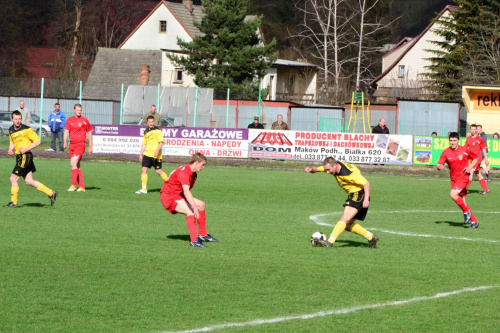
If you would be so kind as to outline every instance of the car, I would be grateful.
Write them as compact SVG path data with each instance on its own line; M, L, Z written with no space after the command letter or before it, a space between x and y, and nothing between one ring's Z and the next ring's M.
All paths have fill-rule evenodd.
M7 135L10 128L13 124L11 120L12 111L0 111L0 136ZM30 126L36 133L40 135L39 130L38 132L40 121L40 117L34 114L31 114L31 122ZM47 121L42 120L41 137L47 137L50 132L50 128Z

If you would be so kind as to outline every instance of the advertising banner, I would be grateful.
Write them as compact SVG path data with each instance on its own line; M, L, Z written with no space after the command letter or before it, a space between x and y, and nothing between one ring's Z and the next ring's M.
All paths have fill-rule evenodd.
M164 137L165 143L162 149L163 155L176 156L190 156L196 152L200 152L207 157L219 157L248 158L248 131L245 129L197 128L181 127L183 128L167 128L164 132Z
M200 152L208 157L229 157L248 158L248 133L246 129L225 129L203 128L175 127L161 127L162 132L164 139L164 145L162 149L163 155L178 156L190 156L196 152ZM139 154L142 146L144 131L148 128L145 126L123 125L94 125L93 140L93 151L96 153L116 153Z
M93 153L116 153L135 154L139 155L141 149L143 132L147 127L127 125L94 125L93 138Z
M449 139L446 137L433 137L427 136L425 137L415 136L414 157L414 165L437 165L440 155L445 149L449 147ZM500 139L487 139L489 167L500 168ZM464 146L466 138L460 138L460 145Z
M289 160L321 161L330 156L342 161L354 163L412 165L413 136L407 135L364 134L354 133L313 132L297 131L281 131L248 129L248 157L253 158L265 158Z

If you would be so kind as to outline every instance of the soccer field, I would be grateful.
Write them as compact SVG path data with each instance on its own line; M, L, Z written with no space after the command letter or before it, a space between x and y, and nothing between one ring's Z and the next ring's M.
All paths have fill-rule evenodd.
M472 183L467 201L480 221L480 229L463 228L463 214L449 197L449 178L396 176L388 174L365 174L372 187L370 211L362 225L380 237L377 249L369 249L367 240L345 231L332 248L311 247L309 237L316 230L329 235L341 214L346 196L330 175L276 170L210 167L200 172L193 194L207 203L207 229L220 242L207 244L207 248L191 248L184 216L173 216L164 210L158 198L162 180L150 169L147 195L134 194L140 187L140 163L82 161L82 169L87 188L86 193L68 192L70 173L68 160L35 160L37 171L34 178L60 193L54 206L41 192L20 183L19 209L1 208L0 241L0 332L310 332L315 331L356 332L498 332L500 325L500 208L498 204L500 185L496 182L489 183L492 195L482 196L479 182ZM10 200L10 173L14 165L14 158L0 158L1 204ZM164 170L169 174L175 166L164 164Z

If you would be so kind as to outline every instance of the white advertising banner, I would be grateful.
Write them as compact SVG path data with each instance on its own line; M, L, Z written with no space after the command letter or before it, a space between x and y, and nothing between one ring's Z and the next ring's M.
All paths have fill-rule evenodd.
M208 157L247 158L262 158L288 160L321 161L330 156L342 161L355 163L380 164L412 165L413 147L413 135L395 135L373 134L317 132L297 131L282 131L247 129L227 129L205 128L175 127L161 127L165 143L161 152L167 156L190 156L196 152L200 152ZM144 132L147 127L128 125L94 125L93 149L94 153L117 153L136 154L140 153Z
M321 161L330 156L338 160L354 163L412 165L413 136L409 135L396 135L374 134L315 132L295 131L280 131L249 129L248 139L249 143L248 154L250 158L267 158L289 160Z

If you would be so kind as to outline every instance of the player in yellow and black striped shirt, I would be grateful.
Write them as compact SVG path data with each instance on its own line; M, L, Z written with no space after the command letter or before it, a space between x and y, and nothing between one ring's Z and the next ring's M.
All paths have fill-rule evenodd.
M55 203L58 192L48 188L38 181L33 179L33 174L36 170L33 160L33 155L31 150L40 145L40 139L36 133L28 126L22 124L22 114L18 111L14 111L11 118L13 123L9 130L10 143L8 153L10 155L16 155L16 164L10 177L11 185L11 201L3 207L12 208L18 208L18 196L19 188L18 181L19 177L23 177L26 184L33 187L49 196L52 205Z
M379 238L371 233L355 222L357 220L363 221L366 216L370 202L370 184L355 165L337 161L333 157L328 157L323 161L323 166L317 167L306 167L304 171L308 173L323 172L333 175L339 185L348 195L348 197L344 205L344 211L342 216L335 226L328 240L320 240L316 242L318 246L331 247L341 233L345 230L358 234L368 239L370 248L375 248Z
M134 193L139 194L147 194L147 183L148 179L147 170L152 167L154 167L156 172L164 181L168 181L168 175L162 171L162 154L161 149L164 143L163 135L161 129L160 129L154 125L155 119L151 114L147 119L148 128L144 131L143 142L140 153L139 160L142 164L141 177L142 188Z

